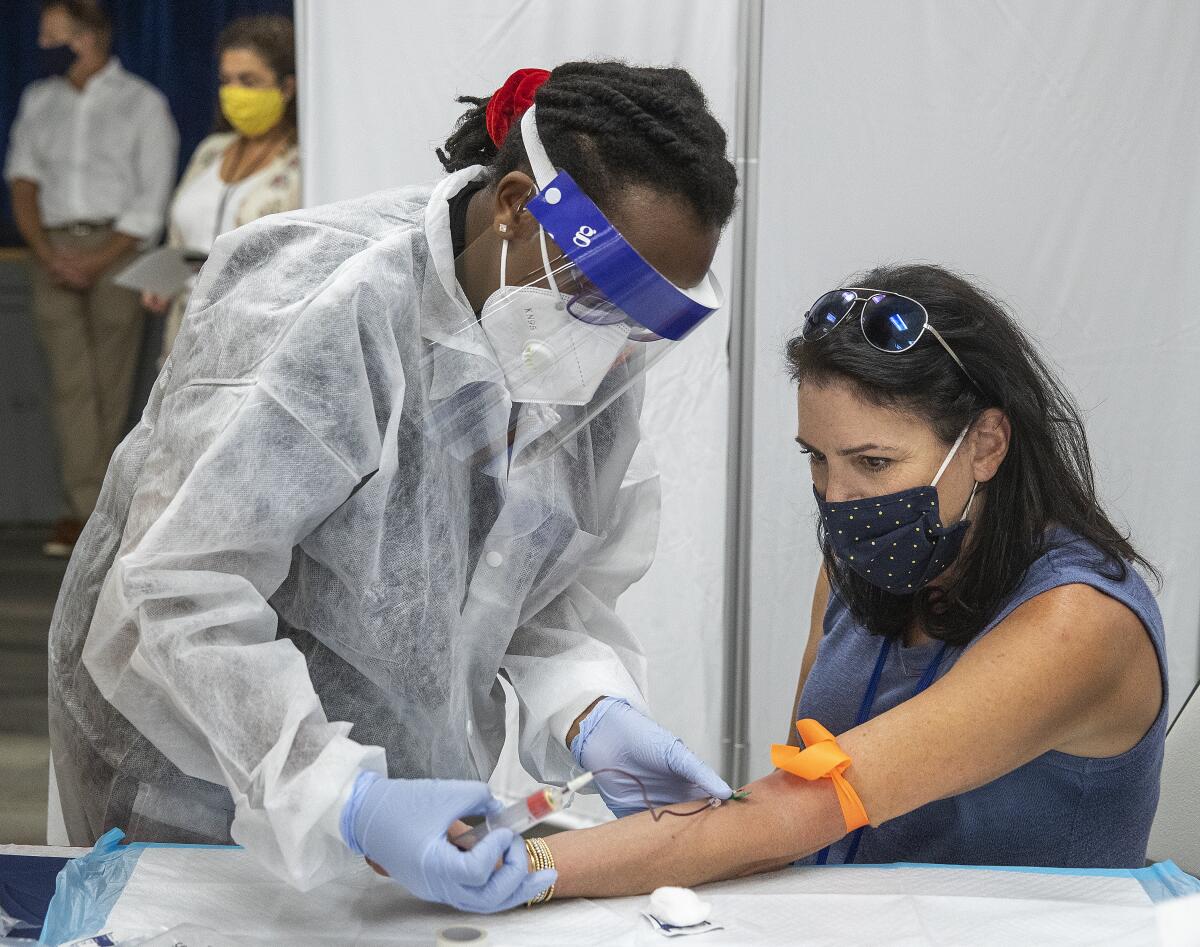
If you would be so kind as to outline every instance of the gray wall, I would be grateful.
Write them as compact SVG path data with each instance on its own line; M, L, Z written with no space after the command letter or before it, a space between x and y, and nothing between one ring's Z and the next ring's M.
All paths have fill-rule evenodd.
M27 266L24 260L0 258L0 523L52 521L59 513L59 486L54 444L48 414L48 385L44 361L34 331L30 311L30 290Z

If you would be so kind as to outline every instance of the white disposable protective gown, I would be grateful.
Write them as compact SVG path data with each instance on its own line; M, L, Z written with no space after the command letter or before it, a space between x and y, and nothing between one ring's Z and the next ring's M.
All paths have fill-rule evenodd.
M114 455L99 503L76 549L55 611L50 644L51 733L57 780L71 844L88 845L114 824L134 839L243 844L272 870L305 889L340 873L353 857L339 838L338 816L358 771L366 767L397 777L488 778L504 738L503 674L521 699L521 760L541 780L563 781L573 764L563 740L574 718L599 694L625 697L641 708L645 668L640 646L613 611L619 595L650 566L657 537L659 483L638 442L642 386L634 385L545 462L525 468L509 461L560 416L544 406L511 407L496 360L456 280L447 200L483 170L456 172L434 189L408 188L260 220L220 239L204 268L174 351L140 422ZM619 366L596 397L626 381Z

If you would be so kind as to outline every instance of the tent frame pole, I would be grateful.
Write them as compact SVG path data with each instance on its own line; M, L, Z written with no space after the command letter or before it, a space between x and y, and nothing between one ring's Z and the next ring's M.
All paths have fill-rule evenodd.
M729 354L729 390L726 531L725 604L726 678L722 743L725 776L734 787L745 784L748 772L748 738L752 504L753 408L755 341L754 327L763 22L765 0L739 0L737 116L735 134L735 160L740 184L739 207L733 226L733 275Z

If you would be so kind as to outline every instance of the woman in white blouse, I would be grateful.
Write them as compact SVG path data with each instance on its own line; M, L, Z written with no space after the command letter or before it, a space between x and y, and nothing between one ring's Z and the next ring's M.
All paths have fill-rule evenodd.
M267 215L300 207L300 170L298 148L294 34L292 22L285 16L261 15L239 18L230 23L219 37L220 112L217 132L204 139L197 148L174 195L169 212L168 245L179 248L199 265L210 251L216 236ZM169 354L186 308L188 291L169 298L145 292L142 303L152 312L167 315L162 352L163 361Z

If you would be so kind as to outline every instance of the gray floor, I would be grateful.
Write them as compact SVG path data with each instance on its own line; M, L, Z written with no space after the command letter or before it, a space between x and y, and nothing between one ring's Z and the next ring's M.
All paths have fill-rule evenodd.
M59 585L65 571L65 562L45 559L40 554L40 544L46 537L46 530L0 527L0 843L45 844L45 834L48 752L46 701L46 636Z

